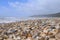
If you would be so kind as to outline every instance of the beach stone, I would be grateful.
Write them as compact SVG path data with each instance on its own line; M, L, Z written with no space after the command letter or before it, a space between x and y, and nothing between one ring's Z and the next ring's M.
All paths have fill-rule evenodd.
M57 40L54 38L49 38L49 40Z
M38 40L45 40L45 38L43 37Z
M55 35L56 39L59 40L60 40L60 33L59 33Z
M46 37L46 34L42 32L40 35L40 36L45 37Z
M60 18L41 18L43 19L39 19L29 20L31 19L27 20L22 21L24 20L21 21L15 22L10 23L0 24L0 40L60 40Z
M29 37L25 40L33 40L33 38Z

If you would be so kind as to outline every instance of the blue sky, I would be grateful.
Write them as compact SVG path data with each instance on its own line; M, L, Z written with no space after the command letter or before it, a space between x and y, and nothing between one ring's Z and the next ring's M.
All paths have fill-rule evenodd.
M60 0L0 0L0 16L3 17L25 17L33 15L39 15L37 14L41 15L46 14L50 14L58 12L60 12Z

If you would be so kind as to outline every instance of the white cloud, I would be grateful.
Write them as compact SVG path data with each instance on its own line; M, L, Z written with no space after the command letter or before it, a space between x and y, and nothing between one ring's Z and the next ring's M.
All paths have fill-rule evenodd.
M14 2L8 2L9 6L8 9L9 9L8 13L9 12L13 14L17 14L20 15L18 14L25 16L23 15L28 15L29 17L29 15L42 14L49 14L57 12L60 12L60 0L28 0L28 2L24 3L18 1ZM6 10L6 9L5 8L5 10Z
M31 14L36 14L42 10L44 10L45 9L44 4L46 5L45 2L47 1L43 0L30 0L26 3L14 2L8 2L9 6L15 8L17 9L15 10L21 11L19 12L25 13L28 14L26 13Z

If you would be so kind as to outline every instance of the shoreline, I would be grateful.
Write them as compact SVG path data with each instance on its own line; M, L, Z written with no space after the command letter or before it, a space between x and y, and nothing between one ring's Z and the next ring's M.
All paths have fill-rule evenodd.
M31 17L27 18L19 18L14 20L12 17L13 20L10 19L9 21L9 17L7 20L1 20L0 18L0 23L7 23L18 22L22 21L33 20L44 19L60 19L60 17Z

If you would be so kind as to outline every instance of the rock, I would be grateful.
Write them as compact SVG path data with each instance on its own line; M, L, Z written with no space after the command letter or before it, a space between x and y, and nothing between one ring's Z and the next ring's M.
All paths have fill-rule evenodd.
M18 36L15 38L18 40L22 39Z
M33 40L33 38L29 37L25 40Z
M53 29L52 31L53 35L55 35L59 32L58 31L57 29Z
M40 35L40 36L45 37L46 37L46 34L42 32Z
M8 30L7 33L7 34L11 34L17 32L19 30L15 29L12 29L12 28Z
M60 19L58 17L57 19L53 18L49 19L51 18L45 18L47 19L42 18L44 19L38 19L30 20L22 21L11 23L6 23L3 25L4 24L0 24L0 40L60 40ZM58 19L59 19L59 20L58 21Z
M49 38L49 40L57 40L54 38Z
M60 40L60 33L59 33L55 35L56 39L59 40Z
M46 38L42 37L38 40L46 40L44 39Z

